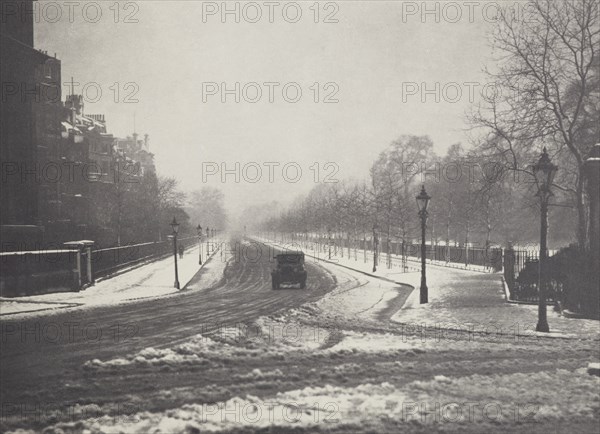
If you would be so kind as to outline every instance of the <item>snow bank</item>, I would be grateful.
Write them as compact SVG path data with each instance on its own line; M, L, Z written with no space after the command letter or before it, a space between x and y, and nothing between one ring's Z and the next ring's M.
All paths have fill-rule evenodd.
M191 404L158 413L142 412L123 418L105 416L72 423L57 424L52 429L72 432L111 433L123 432L134 433L156 431L173 433L219 431L244 428L255 430L268 427L286 427L303 428L308 431L318 425L322 428L338 426L375 429L383 421L396 424L400 429L405 424L440 427L445 425L475 423L482 425L490 424L497 428L503 425L524 424L545 421L560 421L566 418L594 419L600 408L597 391L600 386L600 378L589 375L583 369L573 372L564 370L519 374L476 375L461 377L436 376L432 379L412 382L400 388L386 382L379 384L362 384L352 388L327 385L320 387L307 387L277 394L270 399L262 399L249 395L244 398L236 397L224 402L208 404ZM257 370L253 374L260 378L263 374ZM469 396L469 402L464 402L464 396Z

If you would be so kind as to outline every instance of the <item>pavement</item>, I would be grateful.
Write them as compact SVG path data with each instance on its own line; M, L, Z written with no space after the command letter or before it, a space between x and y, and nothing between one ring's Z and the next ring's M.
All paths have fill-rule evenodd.
M598 339L600 335L600 322L595 320L570 318L561 315L553 309L552 305L547 306L547 315L551 333L540 333L535 331L538 313L538 305L532 305L509 303L506 298L501 273L483 273L431 265L427 265L427 281L429 300L428 304L420 304L420 273L407 274L403 281L417 288L409 297L402 309L392 317L392 321L428 327L508 335L566 338L583 338Z
M46 311L83 306L93 306L108 305L173 294L179 291L174 285L174 260L172 255L164 258L139 264L98 280L95 284L79 292L65 292L36 295L14 298L0 298L0 316L7 317L21 316ZM210 263L210 259L216 254L220 252L220 240L216 240L207 260L207 245L203 242L203 265L199 264L198 246L193 246L186 250L182 258L178 258L178 267L180 288L184 289L194 276L206 265ZM215 279L220 279L222 270L210 280L207 284L213 284Z

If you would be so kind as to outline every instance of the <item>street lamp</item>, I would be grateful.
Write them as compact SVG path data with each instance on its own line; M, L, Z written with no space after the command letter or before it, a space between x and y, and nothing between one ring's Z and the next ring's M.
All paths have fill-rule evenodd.
M209 239L210 237L210 231L209 227L206 228L207 246L207 258L210 253Z
M588 261L586 265L586 274L591 277L586 279L590 289L589 294L596 294L587 300L590 300L589 307L598 306L598 289L600 286L600 276L597 270L597 264L600 263L600 143L597 143L591 150L585 161L584 166L588 196L590 200L589 209L589 243L590 253Z
M175 268L175 278L174 287L180 290L180 285L178 277L178 273L177 252L177 236L179 228L179 224L174 217L171 223L173 239L173 248Z
M328 226L327 232L328 230L328 259L331 260L331 230Z
M378 241L378 236L377 232L378 228L377 224L373 224L373 255L374 259L372 272L376 272L377 270L377 263L378 245L379 239Z
M202 263L202 245L201 241L202 235L202 228L200 224L199 223L196 229L197 229L198 240L199 246L199 265L203 264Z
M428 204L431 198L426 192L424 184L422 187L420 194L416 198L420 219L421 217L421 233L422 237L421 244L421 276L420 299L420 303L424 304L428 303L428 289L426 283L426 246L425 242L426 234L426 222L428 214L427 211Z
M548 256L547 247L548 213L548 205L549 199L552 194L550 189L558 167L551 162L545 146L539 160L532 168L535 177L538 190L537 195L540 199L541 209L540 239L539 272L539 283L538 322L535 330L542 332L549 332L549 326L547 321L546 302L547 277L548 271L546 268L547 256Z

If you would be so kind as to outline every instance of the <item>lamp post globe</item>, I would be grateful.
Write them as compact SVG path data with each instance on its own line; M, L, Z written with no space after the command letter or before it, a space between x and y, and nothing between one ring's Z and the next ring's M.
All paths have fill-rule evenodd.
M419 213L426 212L427 212L427 208L430 200L432 198L427 193L423 184L419 195L416 198Z
M172 228L173 234L177 234L179 230L180 225L177 221L175 217L173 217L173 219L170 225Z
M552 163L545 147L544 147L541 155L537 163L533 165L533 172L535 177L538 190L538 194L543 199L547 200L552 193L550 189L557 171L559 167Z

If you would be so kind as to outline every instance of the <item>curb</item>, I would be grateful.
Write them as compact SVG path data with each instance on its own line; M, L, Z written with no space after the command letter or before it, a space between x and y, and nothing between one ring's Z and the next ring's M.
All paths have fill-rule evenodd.
M536 302L527 301L511 300L510 297L510 290L503 276L501 277L503 285L506 301L507 303L519 305L525 305L536 306L539 304Z
M562 312L564 317L575 319L581 319L596 320L600 320L600 318L596 317L591 317L581 313L573 312L569 310L563 310Z
M221 250L221 246L222 242L219 242L217 245L218 247L212 251L210 255L201 263L203 264L197 264L200 265L197 271L189 278L185 284L181 285L181 289L178 291L183 291L187 286L193 279L202 269L207 263L211 261L213 257L217 252Z

